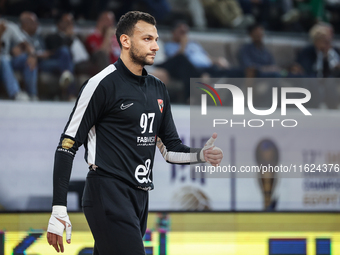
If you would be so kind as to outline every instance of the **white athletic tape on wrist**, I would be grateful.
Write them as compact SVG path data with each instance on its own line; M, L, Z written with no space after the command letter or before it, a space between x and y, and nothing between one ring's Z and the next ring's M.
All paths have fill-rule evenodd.
M67 210L65 206L53 206L52 214L49 221L47 232L53 233L59 235L59 236L63 236L63 232L65 228L66 230L66 240L70 240L71 238L72 225L70 221L69 217L67 214ZM63 223L58 220L59 219L65 221L66 227L65 227Z
M200 157L201 161L206 162L205 158L204 157L204 151L214 146L214 141L215 143L216 138L211 137L207 142L205 146L202 149L200 153Z

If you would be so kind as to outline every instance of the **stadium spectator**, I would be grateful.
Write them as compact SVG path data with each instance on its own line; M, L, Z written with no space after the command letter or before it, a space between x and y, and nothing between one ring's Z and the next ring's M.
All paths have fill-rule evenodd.
M243 46L239 51L238 56L240 64L245 70L249 70L254 69L255 76L260 77L281 77L280 68L276 64L273 56L265 46L263 41L264 33L264 29L262 25L258 24L255 24L248 27L248 33L251 38L251 42Z
M38 19L35 13L27 11L21 13L19 18L20 22L20 26L21 30L25 36L26 39L34 48L36 56L39 58L39 56L45 52L46 55L46 53L44 50L44 40L42 36L38 33L37 34L39 24Z
M0 39L1 43L0 48L0 56L1 60L0 69L0 77L6 88L8 96L13 99L26 101L30 99L33 100L37 100L37 69L35 53L34 49L26 39L24 35L16 24L4 19L0 19ZM14 71L19 71L23 77L25 87L29 95L21 90L20 86L14 74Z
M332 28L324 24L318 24L311 28L310 33L310 37L313 43L307 46L300 51L297 57L297 62L302 68L304 74L308 77L340 77L340 50L332 46L333 32Z
M165 51L167 56L171 57L175 56L179 54L183 54L191 63L197 70L201 74L206 73L213 77L243 77L243 71L237 68L230 68L228 61L223 57L219 57L213 60L200 44L195 42L188 39L189 28L187 24L179 20L173 27L172 32L172 40L165 44Z
M115 34L115 17L113 12L109 11L105 11L99 15L96 26L96 30L86 38L86 46L88 51L91 55L92 60L97 68L97 72L103 69L108 65L117 61L120 55L121 50L117 41Z
M59 83L63 91L63 96L72 97L76 92L75 90L74 73L91 73L91 64L89 60L89 55L82 41L75 35L73 15L70 13L62 13L57 18L57 32L54 33L47 36L45 40L46 48L53 56L54 63L50 66L51 62L45 63L41 66L41 70L51 71L56 70L61 72L60 81Z
M251 39L250 43L246 44L239 50L238 54L239 62L242 68L244 68L245 73L248 78L254 77L261 78L277 78L282 77L281 72L282 71L276 64L273 56L269 50L265 47L263 39L264 35L264 29L262 25L258 24L255 24L248 27L248 33ZM270 107L272 104L272 91L273 83L264 83L264 85L260 85L262 80L257 80L252 83L246 85L254 88L254 96L253 101L255 106L262 107Z
M198 78L202 75L200 71L193 65L183 53L179 53L171 57L167 58L164 49L163 43L159 38L158 43L160 48L157 52L154 64L154 67L147 67L147 71L148 70L154 75L163 81L168 86L167 80L164 81L163 79L168 79L169 75L171 78L181 82L183 85L184 91L183 98L180 96L172 99L172 102L188 103L188 99L190 95L190 78Z
M332 27L324 23L313 25L310 31L310 37L313 43L307 46L300 51L297 57L296 64L297 68L300 68L302 73L306 77L316 77L321 78L340 77L340 50L332 46L333 35L333 31ZM312 99L315 107L318 107L321 102L325 102L326 106L331 109L337 109L339 102L339 98L334 80L330 79L315 79L313 83L308 85L310 91L311 89Z
M74 78L73 74L74 66L70 49L72 42L72 34L73 18L71 14L63 14L57 17L57 32L48 35L45 39L45 44L49 57L40 63L40 70L54 73L61 74L59 82L60 87L64 88L69 86L73 82Z

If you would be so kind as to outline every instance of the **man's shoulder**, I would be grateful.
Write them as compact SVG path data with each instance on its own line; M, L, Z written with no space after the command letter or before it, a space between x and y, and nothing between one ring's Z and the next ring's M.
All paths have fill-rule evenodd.
M316 57L316 50L313 44L309 44L311 45L308 45L304 47L300 50L298 54L299 56L308 57Z
M22 31L21 30L18 25L13 22L6 20L0 20L1 23L1 21L5 22L6 29L4 34L2 35L5 36L14 36L15 34L19 34L24 37L24 35Z
M157 86L157 88L164 90L166 90L166 85L157 77L152 74L148 74L148 83L151 84L155 84L153 85Z
M156 82L160 83L164 85L164 84L159 78L152 74L148 73L148 78L154 80Z
M312 44L308 44L310 45L307 45L300 50L306 52L316 51L315 48L316 47Z
M88 84L95 84L103 86L108 86L112 85L112 82L114 82L114 78L112 76L117 72L115 72L117 69L114 64L111 64L109 65L101 71L95 75L91 77L88 81Z
M2 21L5 22L6 28L7 29L16 29L20 30L19 26L15 23L11 21L3 19L1 19L0 22Z

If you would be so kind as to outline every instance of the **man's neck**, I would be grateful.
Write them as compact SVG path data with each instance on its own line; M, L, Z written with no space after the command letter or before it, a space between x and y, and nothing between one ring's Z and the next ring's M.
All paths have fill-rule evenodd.
M127 57L128 53L124 54L120 54L122 55L120 57L126 67L134 74L140 76L142 75L143 68L144 67L140 65L133 62L129 56L128 55Z

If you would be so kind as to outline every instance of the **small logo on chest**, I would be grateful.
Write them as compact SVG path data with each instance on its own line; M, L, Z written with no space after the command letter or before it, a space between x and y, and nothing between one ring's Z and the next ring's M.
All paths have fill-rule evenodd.
M163 111L164 104L162 99L157 99L160 112L162 113Z
M121 110L125 110L133 105L133 103L131 103L126 105L122 104L121 104L120 108Z

